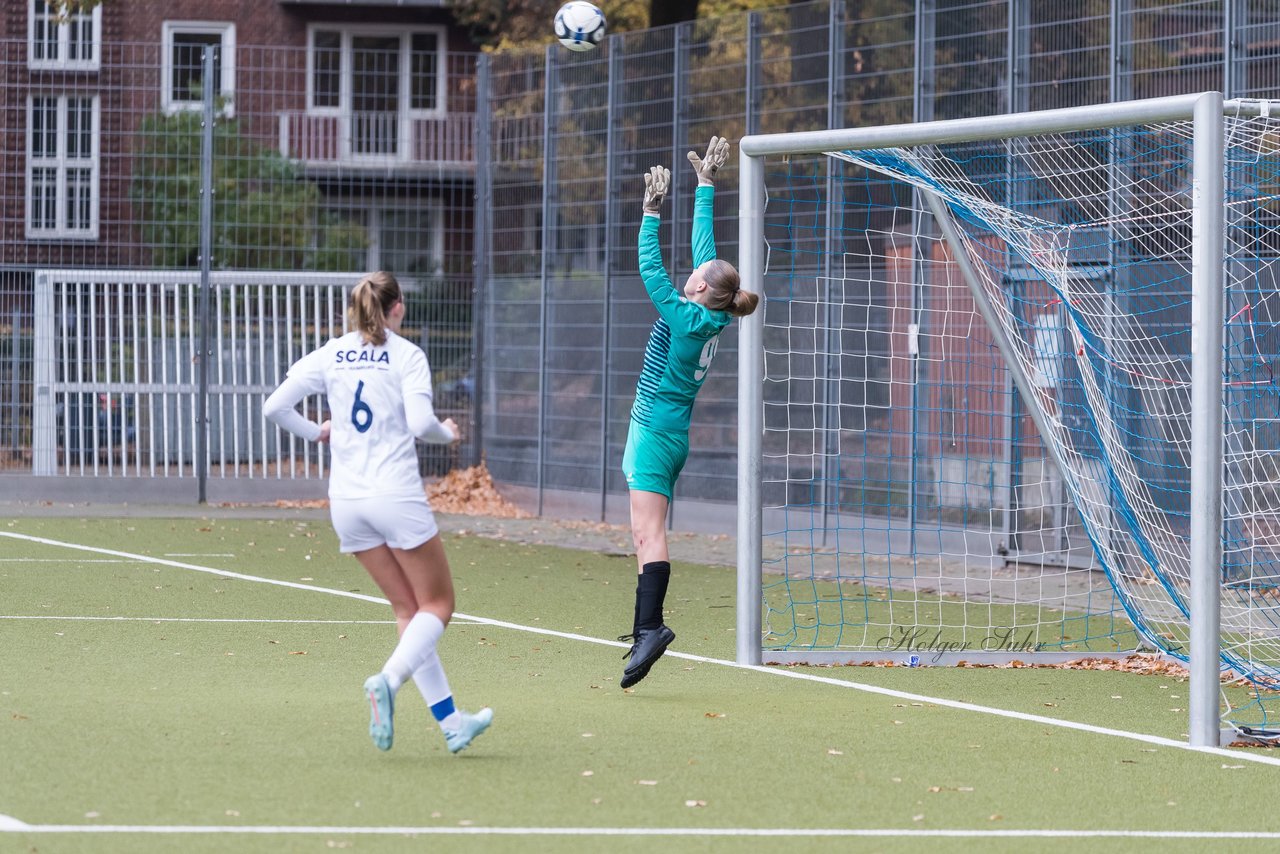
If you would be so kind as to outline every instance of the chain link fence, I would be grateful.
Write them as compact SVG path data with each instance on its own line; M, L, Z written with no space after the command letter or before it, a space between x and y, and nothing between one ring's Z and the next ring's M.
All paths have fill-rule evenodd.
M232 25L167 22L153 43L114 42L92 13L60 25L39 2L26 37L0 41L0 110L6 130L0 174L0 478L51 470L55 481L188 479L201 470L231 493L253 480L267 493L320 492L324 457L291 446L256 416L257 394L275 383L290 359L342 327L343 277L388 268L410 293L407 333L421 340L435 372L439 408L463 423L468 439L460 449L422 451L426 475L485 458L498 481L545 496L568 494L587 515L606 515L627 493L619 469L632 395L653 313L635 268L641 173L654 163L673 166L675 181L661 233L667 263L677 280L689 271L693 180L683 155L711 137L974 116L1217 89L1233 96L1271 97L1280 82L1280 5L1272 0L1061 0L1052 4L981 0L876 0L798 4L610 37L602 48L582 55L551 48L477 55L450 43L444 27L388 24L333 13L347 23L311 23L303 47L255 45ZM736 488L736 328L728 329L694 413L691 458L677 488L673 516L691 520L701 502L732 502ZM210 377L203 423L191 401L157 404L155 395L195 394L192 339L161 340L158 317L185 335L198 324L202 234L208 238ZM723 257L737 258L737 175L731 163L718 182L716 240ZM212 144L203 148L204 78L214 85ZM796 207L794 221L820 227L828 211L817 202ZM207 153L212 196L202 218L201 167ZM37 280L61 289L39 310ZM267 295L294 288L276 316ZM208 48L218 54L211 75L201 63Z
M556 47L482 56L479 95L485 144L476 173L484 208L482 245L484 452L495 478L536 492L538 503L575 495L579 509L608 517L626 496L620 465L632 397L653 312L638 275L635 244L640 220L641 174L652 164L670 165L674 182L661 231L667 268L678 282L692 269L689 233L694 181L684 152L701 149L711 135L789 132L955 118L1093 104L1217 89L1236 97L1275 97L1280 74L1280 4L1271 1L1173 2L1166 0L1063 0L1051 4L1003 0L887 0L853 3L837 0L779 7L641 32L614 34L599 50L575 54ZM693 414L690 460L677 486L672 515L684 526L694 523L703 502L733 503L736 492L736 328L728 328ZM793 246L787 262L820 273L821 232L830 218L878 215L874 193L858 211L831 209L823 165L812 166L812 192L789 200ZM1003 423L993 454L996 459L1043 459L1043 450L1018 411L992 413L992 423ZM716 241L722 257L737 259L737 174L732 162L717 182ZM889 410L868 407L867 442L891 427ZM944 367L925 364L922 387L948 385Z

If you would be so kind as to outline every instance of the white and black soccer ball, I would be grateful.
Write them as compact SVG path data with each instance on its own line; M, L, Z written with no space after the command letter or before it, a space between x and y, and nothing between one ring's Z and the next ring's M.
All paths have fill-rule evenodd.
M562 45L571 50L580 52L590 50L597 46L605 38L607 23L604 14L597 6L584 0L572 0L561 7L555 16L554 23L555 35Z

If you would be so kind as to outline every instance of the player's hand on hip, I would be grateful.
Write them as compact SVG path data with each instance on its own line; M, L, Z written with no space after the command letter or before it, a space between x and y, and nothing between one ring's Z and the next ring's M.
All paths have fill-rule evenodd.
M658 214L663 200L670 187L670 170L661 166L654 166L644 175L645 187L643 208L646 213Z
M700 158L695 151L689 151L687 156L698 177L699 186L714 186L714 180L717 172L724 165L727 160L730 148L726 138L713 136L708 145L705 155Z
M329 443L331 432L331 420L325 420L320 425L320 433L316 441L320 443Z

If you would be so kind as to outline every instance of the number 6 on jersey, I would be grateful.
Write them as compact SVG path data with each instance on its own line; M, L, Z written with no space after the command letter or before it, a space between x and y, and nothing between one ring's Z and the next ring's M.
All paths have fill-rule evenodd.
M361 400L361 393L364 387L364 381L362 380L357 383L351 415L351 420L357 431L363 434L369 430L373 421L373 413L368 404Z

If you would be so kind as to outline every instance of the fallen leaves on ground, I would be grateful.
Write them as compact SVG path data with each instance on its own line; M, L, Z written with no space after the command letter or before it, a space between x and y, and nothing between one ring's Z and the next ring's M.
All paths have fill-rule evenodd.
M435 512L507 518L530 518L530 515L509 502L499 493L485 464L481 464L472 467L453 470L437 481L427 485L426 490L431 506Z
M962 668L983 669L1049 669L1110 671L1146 675L1163 675L1186 680L1189 676L1187 669L1180 663L1156 654L1136 653L1119 659L1086 657L1058 663L1046 663L1030 662L1017 659L1000 663L991 663L967 661L959 661L954 666ZM905 667L903 663L887 660L879 661L849 662L853 665L878 668ZM785 666L804 666L803 661ZM1230 681L1230 674L1225 674L1224 681Z
M425 490L433 510L444 513L505 518L532 518L531 514L526 513L508 501L499 493L485 463L467 468L454 469L438 480L426 485ZM323 509L329 506L328 499L280 499L267 505L282 509ZM222 506L242 506L237 503L231 502Z

